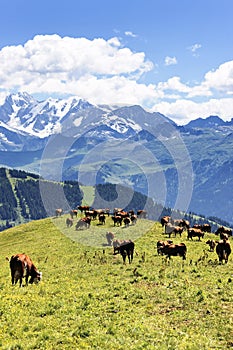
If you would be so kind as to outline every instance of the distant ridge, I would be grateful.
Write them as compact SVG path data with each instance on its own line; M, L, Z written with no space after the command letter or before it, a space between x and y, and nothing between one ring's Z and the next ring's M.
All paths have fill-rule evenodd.
M205 119L201 118L198 118L189 122L189 123L185 125L185 127L194 128L213 128L226 125L226 121L225 123L220 117L216 116L209 116L209 117Z
M190 171L186 179L193 179L193 188L191 201L188 210L205 215L217 217L233 224L233 199L232 195L233 177L231 166L233 143L233 119L225 122L218 116L210 116L206 119L200 118L194 120L183 126L179 126L168 118L158 112L149 113L140 106L95 105L76 97L61 99L49 98L40 102L25 92L9 95L0 107L0 166L28 171L39 174L45 149L52 139L57 138L57 142L46 163L61 161L63 165L62 172L62 180L74 180L78 178L80 165L88 154L96 150L100 150L99 154L108 160L100 168L96 177L99 183L117 183L121 185L132 186L135 190L147 196L147 181L154 175L158 177L164 176L166 189L165 207L173 208L179 188L176 165L173 157L171 144L182 146L185 145L187 152L185 156L181 150L180 159L184 166L182 169L187 169L187 153L190 157L193 172L193 176ZM61 175L56 173L56 167L49 166L42 176L48 180L61 180ZM96 160L94 156L88 163L89 174L85 177L86 185L94 185L88 182L96 168ZM155 192L149 195L156 201L161 202L160 189L159 185L150 187ZM155 161L148 160L148 152ZM124 147L129 153L125 159ZM139 153L143 147L146 152ZM118 145L116 153L114 145Z

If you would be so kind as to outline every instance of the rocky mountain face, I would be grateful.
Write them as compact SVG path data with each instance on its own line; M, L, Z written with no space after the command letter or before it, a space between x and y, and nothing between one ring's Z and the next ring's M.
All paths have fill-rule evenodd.
M233 224L232 204L233 166L232 156L233 144L233 120L225 122L217 116L211 116L206 119L197 118L184 126L179 126L159 113L149 113L139 106L119 106L93 105L86 101L80 99L70 98L58 100L50 98L43 101L38 101L26 93L18 93L7 97L4 103L0 108L0 165L5 167L16 168L40 174L44 178L56 180L77 180L84 184L113 183L126 185L154 199L165 206L221 218Z

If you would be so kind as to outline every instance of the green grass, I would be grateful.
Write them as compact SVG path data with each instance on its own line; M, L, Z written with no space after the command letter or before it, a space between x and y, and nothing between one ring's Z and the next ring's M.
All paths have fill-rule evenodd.
M32 222L4 231L0 233L1 268L0 275L0 348L6 350L21 349L25 350L32 349L129 349L191 349L230 349L233 345L233 323L232 319L233 285L233 264L231 255L227 265L219 265L216 260L217 256L215 252L208 252L208 247L204 242L210 237L210 233L201 241L187 241L186 232L182 238L174 238L175 242L184 241L188 247L187 260L183 261L180 257L173 257L170 262L156 252L156 240L165 238L160 224L139 219L135 227L123 228L114 228L110 218L104 227L93 224L90 230L76 231L74 227L67 229L65 225L65 216L55 219L46 219ZM31 285L21 288L17 285L12 287L11 282L9 264L4 257L22 252L30 255L34 263L43 272L43 280L37 285ZM121 256L112 254L112 248L105 247L106 241L104 234L107 230L112 230L119 239L129 237L135 240L136 252L133 263L123 265Z

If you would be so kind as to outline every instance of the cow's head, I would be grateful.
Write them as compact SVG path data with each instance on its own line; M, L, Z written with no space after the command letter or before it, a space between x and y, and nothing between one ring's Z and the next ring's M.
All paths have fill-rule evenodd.
M40 283L38 282L42 280L42 272L37 271L32 277L31 275L31 278L29 282L30 284L35 283L35 284Z

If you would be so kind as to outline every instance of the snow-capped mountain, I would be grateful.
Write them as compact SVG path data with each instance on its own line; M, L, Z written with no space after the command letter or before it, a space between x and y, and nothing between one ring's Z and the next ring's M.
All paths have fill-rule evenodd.
M100 136L100 125L104 130L106 134L106 126L109 130L109 134L127 137L144 129L148 129L151 124L156 124L161 123L161 120L172 122L167 118L158 113L148 113L138 106L122 107L104 105L100 106L93 105L88 102L78 98L56 99L49 98L43 101L38 101L28 94L24 92L10 95L6 98L4 103L0 108L0 150L19 150L28 149L27 145L28 141L34 139L34 145L33 149L39 149L43 143L42 139L46 140L52 135L61 133L66 136L78 137L98 127L98 136ZM35 146L38 141L38 147Z
M181 186L192 177L190 166L193 170L193 189L190 210L197 213L216 216L233 223L232 211L233 201L232 197L233 175L232 167L233 131L233 119L225 123L221 118L214 116L204 119L199 118L183 126L178 126L167 117L159 113L149 113L139 106L120 106L94 105L84 100L77 98L57 99L49 98L43 101L38 101L27 93L11 94L0 107L0 166L16 168L40 174L41 167L45 166L42 176L51 179L77 180L79 173L84 172L80 182L87 184L110 182L127 185L147 195L149 189L151 197L161 202L165 201L166 206L173 208L180 188L185 201L186 190ZM167 193L162 193L165 186Z

